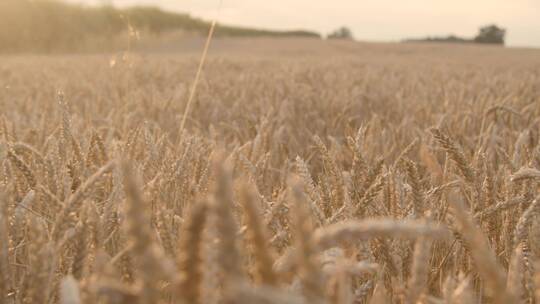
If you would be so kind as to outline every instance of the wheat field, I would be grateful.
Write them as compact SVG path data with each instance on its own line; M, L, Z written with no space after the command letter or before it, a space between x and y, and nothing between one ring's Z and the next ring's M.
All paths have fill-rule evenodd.
M286 303L434 303L540 303L540 150L540 50L469 46L378 44L270 39L217 39L211 50L183 130L180 126L197 67L201 40L151 51L96 55L16 55L0 57L0 303L142 303Z

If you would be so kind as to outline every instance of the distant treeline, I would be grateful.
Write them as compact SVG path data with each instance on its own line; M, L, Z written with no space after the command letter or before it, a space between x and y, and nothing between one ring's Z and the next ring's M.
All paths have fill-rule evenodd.
M206 34L210 25L209 22L184 14L167 12L154 7L138 7L119 9L111 6L91 7L69 4L51 0L0 0L0 52L39 51L43 52L79 50L102 50L112 48L119 43L119 36L130 31L146 34L157 35L167 32L179 30ZM220 25L215 32L217 36L288 36L321 37L318 33L306 31L272 31Z
M504 45L505 41L506 29L500 28L496 25L492 24L480 28L478 34L474 38L470 39L459 37L454 35L450 35L445 37L431 37L416 39L405 39L404 42L433 42L456 43L474 43L489 44Z
M437 37L439 36L423 38L409 39L404 40L404 42L437 42L458 43L474 43L474 39L467 39L463 38L453 35L448 35L450 36L442 37Z

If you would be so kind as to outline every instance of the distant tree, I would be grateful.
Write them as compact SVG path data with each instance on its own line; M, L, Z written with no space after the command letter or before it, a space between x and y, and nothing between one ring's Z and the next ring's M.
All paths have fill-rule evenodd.
M494 25L488 25L480 28L478 35L476 36L474 40L476 43L499 44L504 45L505 41L506 30L497 26L498 25L492 24Z
M353 35L351 30L349 28L345 27L341 27L337 29L329 34L328 34L327 38L330 39L342 39L351 40L353 39Z

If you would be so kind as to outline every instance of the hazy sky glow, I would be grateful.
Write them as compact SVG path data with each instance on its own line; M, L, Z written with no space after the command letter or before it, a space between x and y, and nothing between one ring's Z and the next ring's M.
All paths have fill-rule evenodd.
M386 0L264 0L224 0L220 16L220 22L229 24L274 29L309 29L326 33L339 26L345 25L350 27L358 40L377 41L398 41L407 37L423 37L429 35L441 35L454 34L467 37L475 35L479 26L489 23L495 23L508 29L507 44L513 46L531 46L540 47L540 0L408 0L404 1ZM143 5L156 5L168 10L191 13L191 15L210 19L216 15L219 0L65 0L69 2L92 4L111 2L116 6Z

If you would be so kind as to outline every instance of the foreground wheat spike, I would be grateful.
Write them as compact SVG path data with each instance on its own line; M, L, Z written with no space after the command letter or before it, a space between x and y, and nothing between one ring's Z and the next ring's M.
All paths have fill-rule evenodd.
M258 199L253 187L244 182L241 186L240 193L240 200L242 204L245 215L247 229L248 241L251 245L256 266L255 278L259 283L274 287L277 283L277 278L272 268L273 260L271 248L268 247L267 242L268 239L266 230L263 219L261 217L258 205Z
M466 159L463 153L456 145L452 139L445 134L439 129L433 128L431 131L433 135L438 142L445 150L449 155L452 160L456 163L461 174L469 184L474 185L475 183L475 174L474 170Z
M469 277L466 277L462 274L460 274L456 281L452 278L447 278L444 284L443 291L444 297L447 303L458 304L471 304L476 303L475 295L472 290L471 285L471 281Z
M26 181L28 185L31 189L35 189L36 185L37 185L37 181L34 173L29 166L12 151L8 151L8 157L15 167L18 168L25 178Z
M127 161L122 161L122 168L124 179L124 188L128 199L126 206L126 229L132 245L131 251L136 260L138 273L141 278L142 287L140 296L143 303L151 303L159 300L160 296L160 290L159 281L164 280L170 280L174 277L170 262L162 250L155 242L151 227L152 227L147 204L144 199L141 190L140 182L135 172L131 166Z
M404 160L403 162L405 165L406 171L411 184L413 201L413 209L415 217L422 217L425 209L424 194L420 182L420 178L418 173L418 169L416 164L409 160Z
M377 215L382 215L378 207L372 203L375 199L383 189L384 183L384 178L381 177L376 180L364 193L356 207L355 214L358 215L362 215L365 211L365 209L374 209L373 213Z
M64 204L63 208L61 212L57 217L52 231L53 239L59 240L69 223L67 217L73 212L77 211L80 207L86 195L89 190L103 175L111 170L116 166L116 162L112 161L107 164L101 168L84 182L69 198Z
M312 303L298 295L290 293L285 290L269 286L259 286L255 287L244 284L237 284L234 289L234 303L242 303L265 304L305 304Z
M9 237L8 233L9 225L5 212L5 207L0 210L0 295L7 295L11 288L12 275L11 270L9 264ZM5 197L0 188L0 200L4 201Z
M519 219L516 225L513 241L514 247L518 246L519 243L525 241L528 237L529 227L532 222L533 218L538 216L540 212L540 196L533 200L529 207L523 213Z
M178 265L180 273L180 277L178 283L178 293L179 297L183 303L191 303L196 304L203 303L203 292L202 283L204 267L202 260L203 256L202 247L204 229L207 218L208 202L203 200L196 203L192 206L187 218L187 222L183 224L179 248Z
M299 175L303 178L304 182L304 186L307 193L311 201L311 206L314 213L317 217L319 224L325 223L325 217L319 205L322 202L321 195L315 185L312 178L307 165L301 157L297 156L296 159L296 167Z
M71 276L66 276L62 281L60 289L60 300L61 304L78 304L82 303L81 300L79 287L77 281Z
M524 290L523 286L524 274L523 276L524 268L523 253L521 247L517 247L514 252L511 259L508 272L507 279L507 288L513 295L516 300L521 300L524 295Z
M74 241L74 255L72 263L72 270L71 270L73 278L79 281L83 279L85 274L86 260L88 252L88 232L87 226L84 222L80 222L76 228L77 234Z
M128 162L124 161L122 164L122 168L124 179L124 187L128 200L125 207L126 217L126 225L127 231L133 243L133 252L138 255L143 256L146 250L153 242L152 233L150 229L150 218L148 213L146 204L143 199L141 191L141 187L138 181L133 168Z
M353 281L350 274L346 268L348 265L342 260L338 261L337 269L334 269L330 277L327 281L327 284L329 303L341 304L342 303L351 303L354 297L353 297L351 285Z
M331 193L332 195L332 199L331 203L334 207L338 207L344 204L344 184L340 169L334 160L331 156L330 153L318 135L314 137L315 144L321 154L325 168L328 172L332 189Z
M45 158L42 154L42 153L38 151L35 147L29 145L29 144L22 142L17 142L12 145L13 151L17 154L22 153L23 151L28 153L32 155L34 160L38 162L39 164L44 165L46 164Z
M534 274L533 279L535 289L533 291L533 298L535 301L539 301L540 299L540 272L536 271ZM540 269L540 266L537 261L535 265L534 264L534 269Z
M218 264L221 271L221 283L225 291L225 297L229 296L227 293L232 289L231 285L243 277L243 269L242 260L239 251L236 237L239 230L233 211L234 205L233 197L232 170L230 163L227 162L225 154L221 153L217 153L214 157L213 162L213 167L215 178L215 183L210 203L213 213L213 220L219 240L217 247L217 254Z
M302 285L302 292L306 299L311 303L323 303L325 296L323 282L323 277L318 264L316 243L310 235L313 227L307 205L308 203L305 197L300 180L294 177L290 182L291 187L289 191L289 198L292 204L292 211L291 222L295 223L294 232L294 238L296 249L296 257L299 269L300 281Z
M414 249L412 265L411 266L411 277L408 283L407 303L416 303L419 298L424 291L426 289L430 271L429 267L430 261L429 262L430 256L431 243L429 239L424 238L420 238L416 240Z
M485 237L473 221L471 217L465 210L460 196L455 193L451 193L448 198L451 204L456 220L459 224L461 229L460 234L470 248L472 257L475 261L475 265L480 275L483 279L486 285L494 303L514 303L515 299L506 289L505 275L498 262Z
M351 167L351 173L353 180L360 178L367 172L367 164L362 154L361 147L361 134L362 128L359 128L356 138L348 137L348 146L352 149L353 153L353 157Z
M96 290L96 292L105 303L131 304L132 303L140 303L140 296L137 294L140 292L132 287L122 285L115 281L109 280L105 280L97 283L94 287Z
M384 165L384 161L385 160L381 159L374 164L366 175L361 185L358 186L362 187L359 190L359 198L360 196L362 198L366 196L366 192L371 188L373 188L374 185L377 180L381 175L383 173Z
M396 164L402 161L405 157L408 154L414 149L417 144L418 144L419 140L418 138L415 138L409 145L405 147L401 153L396 157L395 164Z
M369 303L379 304L388 303L391 301L389 295L388 291L386 288L384 281L384 277L382 273L378 273L380 274L377 274L377 281L373 289L373 293L370 299Z

